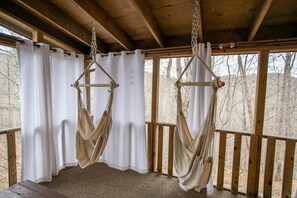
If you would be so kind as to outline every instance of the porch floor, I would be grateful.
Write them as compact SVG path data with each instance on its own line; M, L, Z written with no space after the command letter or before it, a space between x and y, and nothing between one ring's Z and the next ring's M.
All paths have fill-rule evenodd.
M97 163L85 169L81 169L80 167L74 167L61 171L57 177L54 177L52 182L48 183L40 183L43 185L72 198L86 198L109 197L135 197L139 198L150 197L192 197L198 197L202 198L207 197L240 198L246 196L240 195L235 195L228 191L220 191L215 188L213 194L210 196L203 192L199 193L193 190L185 192L179 187L177 179L154 173L140 174L130 170L124 171L117 170L109 167L105 164L101 163Z

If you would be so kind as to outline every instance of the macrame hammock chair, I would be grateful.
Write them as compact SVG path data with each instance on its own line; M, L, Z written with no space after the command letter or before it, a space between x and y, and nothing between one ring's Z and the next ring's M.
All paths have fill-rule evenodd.
M174 142L175 146L174 153L174 164L181 188L185 190L194 189L198 192L208 184L211 175L212 165L213 164L212 153L213 142L215 127L215 118L217 97L216 93L219 87L225 86L223 81L212 72L210 67L199 57L197 40L198 36L198 11L199 3L197 0L195 10L193 17L192 32L192 55L184 70L182 72L176 83L177 91L177 118L176 129L174 137ZM194 138L191 135L182 107L181 86L212 86L212 94L210 103L206 117L200 128L200 130ZM201 64L210 73L213 78L212 82L181 82L182 77L193 61L195 56Z
M83 72L75 82L71 86L77 88L78 112L78 123L76 135L76 157L81 168L89 166L98 161L99 156L102 154L107 143L110 132L112 125L112 113L113 93L114 89L119 86L107 72L103 68L96 60L96 54L97 50L96 41L96 37L95 22L92 31L92 35L91 52L92 60ZM96 127L93 123L93 116L89 113L84 104L82 97L82 92L80 87L110 87L110 93L106 108L101 117ZM97 66L111 81L109 84L80 84L79 82L82 77L86 74L93 65Z

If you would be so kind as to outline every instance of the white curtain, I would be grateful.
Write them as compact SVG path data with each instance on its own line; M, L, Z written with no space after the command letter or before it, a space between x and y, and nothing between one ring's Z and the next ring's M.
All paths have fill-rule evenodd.
M56 49L55 51L51 51L50 61L51 77L52 108L53 124L53 131L54 159L52 165L53 174L57 175L60 170L67 166L73 166L77 164L76 157L76 149L75 145L76 141L77 118L77 96L76 89L70 86L77 78L81 74L83 70L84 60L83 55L76 55L73 53L67 53L66 55L62 49Z
M187 120L188 126L191 133L192 137L196 137L200 130L202 124L205 119L209 108L212 92L212 87L205 87L197 86L195 87L191 87L190 103L189 106ZM195 57L192 63L192 75L191 82L211 82L211 77L210 73L209 73L198 59L199 58ZM211 66L211 55L212 53L211 48L211 44L208 42L206 47L204 43L199 43L198 45L199 55L202 60L209 66ZM210 177L210 181L207 187L208 192L212 192L212 180Z
M21 103L22 150L22 180L29 179L36 182L51 181L52 175L56 175L60 169L68 165L76 164L75 155L75 148L76 116L76 94L75 89L71 88L70 84L76 79L77 75L76 68L80 71L83 67L83 56L76 58L73 54L65 56L62 50L55 52L50 52L48 45L44 44L33 45L32 41L25 41L24 45L17 42L17 46L19 62L21 83L20 87Z
M113 123L108 142L100 160L106 163L110 166L122 170L130 169L142 173L148 172L146 141L144 93L144 54L139 50L137 50L132 54L123 51L120 55L116 55L113 53L109 53L108 56L97 54L97 60L103 67L114 79L120 86L114 90L114 96L112 114ZM97 123L102 113L106 106L108 97L108 89L102 88L95 88L94 101L94 115L95 123ZM96 83L109 83L110 80L96 67Z
M190 103L189 105L187 121L188 122L188 126L191 132L192 137L195 137L198 133L201 126L206 116L210 101L212 91L211 87L194 86L196 87L191 87ZM191 82L211 82L211 75L204 67L197 57L195 57L192 63L192 73ZM207 65L211 66L211 47L210 43L207 43L207 49L204 43L198 43L199 56Z

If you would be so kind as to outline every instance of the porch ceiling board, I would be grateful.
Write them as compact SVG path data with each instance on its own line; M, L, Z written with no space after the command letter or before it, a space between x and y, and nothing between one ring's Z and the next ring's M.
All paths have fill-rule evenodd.
M191 44L191 33L193 14L195 6L195 0L110 0L69 0L65 1L57 0L10 0L8 1L1 1L1 4L10 4L8 10L4 8L6 5L1 5L3 12L11 16L17 16L16 19L24 21L32 27L43 31L43 35L48 34L69 45L85 48L91 44L91 31L94 20L98 22L96 30L98 41L97 45L100 52L104 52L140 49L152 49L168 47L178 47ZM264 40L286 39L296 37L297 27L296 28L297 10L297 5L294 0L243 0L239 1L229 0L220 1L214 0L198 0L200 7L198 14L199 22L198 27L198 36L199 42L210 42L213 44L217 44L229 42L239 42L246 41L250 42ZM0 21L1 25L8 27L17 31L19 24L13 25L14 21L9 19ZM17 12L19 8L24 9L20 12L27 12L24 17ZM88 50L78 49L80 51L90 51L89 46ZM11 6L16 4L18 7ZM28 35L28 31L24 34Z
M127 50L132 50L133 48L133 43L131 39L127 34L127 33L120 28L109 14L109 13L102 8L96 1L92 0L73 0L78 6L86 12L103 28L123 47Z
M72 18L65 13L59 8L54 4L48 1L44 1L24 0L17 0L18 3L22 6L34 13L43 20L44 20L50 23L54 26L57 27L64 32L72 36L85 44L90 46L91 42L91 31L88 30L82 26ZM97 46L99 51L103 51L104 52L106 48L106 46L103 42L98 39L97 40Z
M164 40L164 36L162 31L155 17L152 13L152 11L148 4L143 0L130 0L133 5L138 12L145 23L145 24L156 41L160 47L165 47Z

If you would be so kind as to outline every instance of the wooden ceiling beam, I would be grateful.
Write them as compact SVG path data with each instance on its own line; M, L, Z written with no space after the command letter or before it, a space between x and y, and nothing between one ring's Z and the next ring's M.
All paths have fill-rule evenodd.
M250 28L248 39L248 41L252 41L254 38L256 34L268 11L273 1L274 0L262 0L261 3L261 4L256 11L251 23Z
M6 14L2 12L0 12L0 24L6 28L13 31L14 32L19 34L29 39L32 39L32 33L33 29L31 27L24 25L25 24L18 21Z
M90 31L85 28L64 12L54 4L48 1L23 0L16 0L18 4L34 13L43 20L44 20L59 28L62 31L68 34L83 43L89 46L91 45L91 31ZM97 40L97 46L98 50L104 52L107 45L98 39Z
M145 0L129 0L136 9L140 15L143 20L144 20L145 24L156 41L160 47L165 47L164 40L165 40L164 37L163 33L155 17L152 13L152 11L148 4L147 4Z
M0 24L6 28L23 36L29 39L32 39L33 35L33 32L36 31L36 28L30 26L20 21L15 18L11 17L11 16L0 11ZM45 33L42 34L42 35L44 42L45 43L46 43L53 47L58 47L63 49L67 51L72 51L77 53L81 53L79 50L58 40L52 36L49 35ZM10 47L15 47L15 43L14 41L10 41Z
M88 46L67 34L61 31L52 25L52 24L42 20L41 21L39 16L34 15L27 10L25 9L14 1L4 1L0 3L0 13L4 13L9 16L30 27L33 29L42 30L40 31L45 32L51 36L55 38L61 42L66 44L72 47L85 54L89 54L90 50Z
M76 4L92 17L100 26L104 29L119 43L127 50L132 50L133 48L133 43L132 41L125 31L120 28L108 13L108 12L103 9L96 1L92 0L73 0Z

